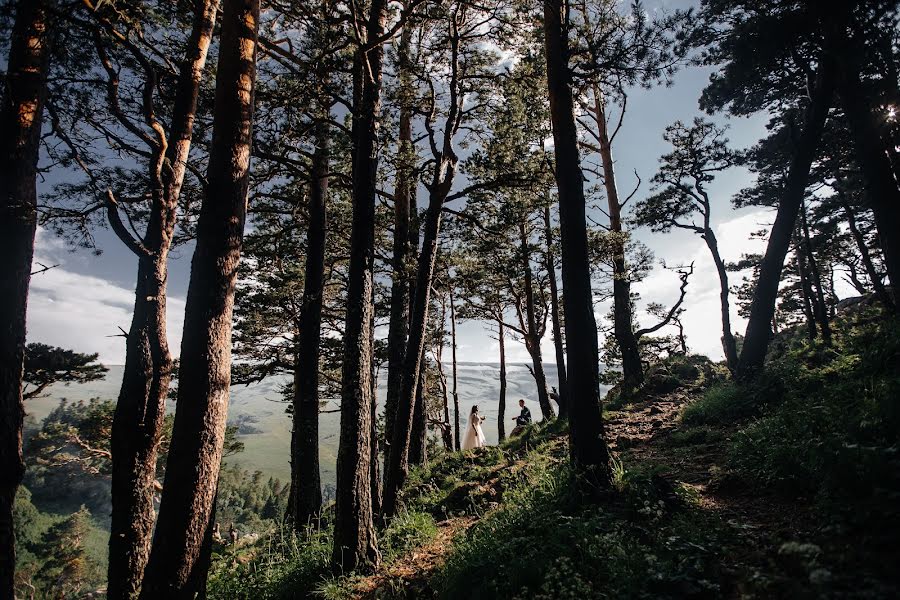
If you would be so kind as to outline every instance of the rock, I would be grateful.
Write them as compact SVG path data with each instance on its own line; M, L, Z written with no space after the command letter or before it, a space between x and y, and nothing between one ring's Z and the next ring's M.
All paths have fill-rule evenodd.
M816 544L796 542L793 541L782 544L778 550L778 561L787 571L796 575L808 573L817 566L818 559L822 552L821 547Z

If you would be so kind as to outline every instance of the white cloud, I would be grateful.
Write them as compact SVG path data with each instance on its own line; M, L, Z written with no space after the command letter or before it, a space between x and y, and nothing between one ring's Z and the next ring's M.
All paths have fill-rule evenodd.
M134 304L134 291L94 276L81 274L66 268L72 256L63 247L61 242L45 231L39 229L36 241L35 264L60 265L32 277L28 305L28 323L27 338L29 342L41 342L86 353L99 353L100 361L109 364L124 364L125 342L118 327L129 330ZM177 356L180 346L185 300L169 296L167 304L170 351Z

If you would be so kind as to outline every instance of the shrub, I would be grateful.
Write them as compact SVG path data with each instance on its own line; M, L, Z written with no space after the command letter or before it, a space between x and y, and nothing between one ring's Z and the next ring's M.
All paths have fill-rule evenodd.
M380 550L385 561L390 561L401 556L413 548L423 545L432 539L438 532L434 519L430 515L420 512L403 512L394 517L379 539Z
M868 494L878 488L899 489L897 396L900 391L900 320L875 318L867 313L857 317L834 321L833 345L829 347L803 340L787 340L783 349L772 356L760 380L753 385L756 396L780 396L780 401L759 419L737 434L729 451L729 464L736 471L761 484L794 493L819 493L856 496Z
M228 549L222 554L215 557L208 581L207 594L210 599L237 600L243 599L262 600L304 597L303 591L313 589L329 576L332 539L330 532L321 530L308 530L305 534L299 535L288 529L282 529L252 546L235 551Z
M706 391L701 398L690 404L685 408L682 414L682 422L687 425L721 424L727 424L744 419L753 414L758 409L758 404L753 395L740 386L732 382L727 382L715 385Z

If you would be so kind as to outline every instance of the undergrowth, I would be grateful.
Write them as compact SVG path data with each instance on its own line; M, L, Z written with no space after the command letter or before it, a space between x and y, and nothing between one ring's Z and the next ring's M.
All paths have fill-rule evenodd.
M709 520L678 497L656 488L651 473L618 469L617 492L600 504L585 503L571 484L572 476L567 467L532 466L527 481L507 491L503 505L472 527L464 536L457 540L442 570L436 576L434 586L441 598L527 598L544 599L632 597L683 597L693 595L716 595L719 589L715 548L720 547L722 532L713 520Z
M883 320L865 314L853 321L835 321L833 347L804 343L790 348L770 360L768 374L754 390L758 395L778 387L780 394L771 394L774 406L735 436L729 455L730 466L760 483L791 492L861 496L880 490L900 491L898 451L900 439L900 423L897 400L900 395L900 322L896 319Z

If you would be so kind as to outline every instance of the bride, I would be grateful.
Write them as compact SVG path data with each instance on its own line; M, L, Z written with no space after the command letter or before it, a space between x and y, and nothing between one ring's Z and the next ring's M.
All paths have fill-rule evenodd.
M469 419L467 430L461 446L462 450L467 450L479 447L486 446L486 439L482 430L481 423L486 419L479 414L477 405L472 407Z

